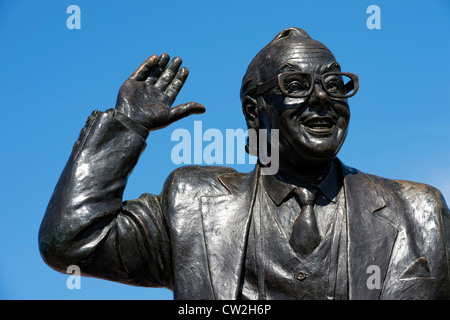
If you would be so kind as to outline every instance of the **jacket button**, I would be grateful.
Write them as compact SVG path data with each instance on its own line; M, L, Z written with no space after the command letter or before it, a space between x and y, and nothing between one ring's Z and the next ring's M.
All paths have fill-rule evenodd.
M84 127L83 127L79 134L80 137L84 136L87 130L86 126Z
M303 271L299 271L298 273L297 271L296 278L297 280L302 281L306 278L306 273Z
M91 116L90 114L86 121L86 125L87 124L93 120L96 114L95 110L94 112L91 113Z

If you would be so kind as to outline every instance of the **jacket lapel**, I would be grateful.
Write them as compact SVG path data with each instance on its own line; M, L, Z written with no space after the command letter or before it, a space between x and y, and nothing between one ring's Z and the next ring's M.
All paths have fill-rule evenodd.
M369 176L352 168L347 167L343 165L345 194L346 196L348 227L349 294L350 299L378 299L381 293L383 284L389 264L392 251L397 235L398 230L391 224L391 209L386 204L385 200L380 194L375 184Z
M256 190L259 168L257 165L251 174L233 173L229 173L219 176L219 180L226 188L230 194L215 196L205 196L201 198L201 207L203 224L211 283L213 290L214 298L222 300L227 299L236 299L238 294L241 277L250 220Z

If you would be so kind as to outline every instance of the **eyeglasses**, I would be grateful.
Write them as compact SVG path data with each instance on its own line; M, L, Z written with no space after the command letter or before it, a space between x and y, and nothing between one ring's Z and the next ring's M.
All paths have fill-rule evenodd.
M322 75L310 72L302 72L287 72L281 73L276 77L266 82L257 85L256 90L256 94L259 95L266 92L274 87L278 86L283 94L290 97L297 98L308 97L314 89L315 83L319 80L327 94L331 97L338 98L348 98L354 96L357 92L359 88L359 80L357 75L352 73L334 72L329 72Z

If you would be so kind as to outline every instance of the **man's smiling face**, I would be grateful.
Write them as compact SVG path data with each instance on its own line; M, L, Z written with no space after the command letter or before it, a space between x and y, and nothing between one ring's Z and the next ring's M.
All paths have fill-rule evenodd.
M279 130L279 142L280 160L293 166L306 164L311 165L320 165L332 161L337 154L345 139L348 127L350 116L349 106L346 98L334 98L329 96L325 90L324 85L321 81L315 81L313 90L309 96L300 98L295 98L287 96L277 87L261 95L258 99L259 120L260 128ZM298 71L311 72L317 75L322 75L328 72L341 72L340 67L333 55L326 47L315 41L313 45L302 43L284 48L282 56L278 56L274 59L279 59L278 68L273 68L273 78L281 73Z

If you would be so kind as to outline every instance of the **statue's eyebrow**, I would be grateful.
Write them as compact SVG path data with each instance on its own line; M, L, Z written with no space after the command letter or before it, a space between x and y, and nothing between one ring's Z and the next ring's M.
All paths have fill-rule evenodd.
M322 74L330 71L337 68L340 72L341 70L341 68L340 64L335 61L334 61L330 63L321 67L321 72Z
M281 65L281 69L283 72L294 71L299 71L299 67L289 62L286 62Z
M340 72L341 68L341 67L339 63L335 61L332 61L331 63L324 65L320 67L320 71L322 74L331 71L335 71L336 67ZM302 71L302 70L298 65L290 63L291 62L284 62L281 66L281 68L282 72L297 71Z

